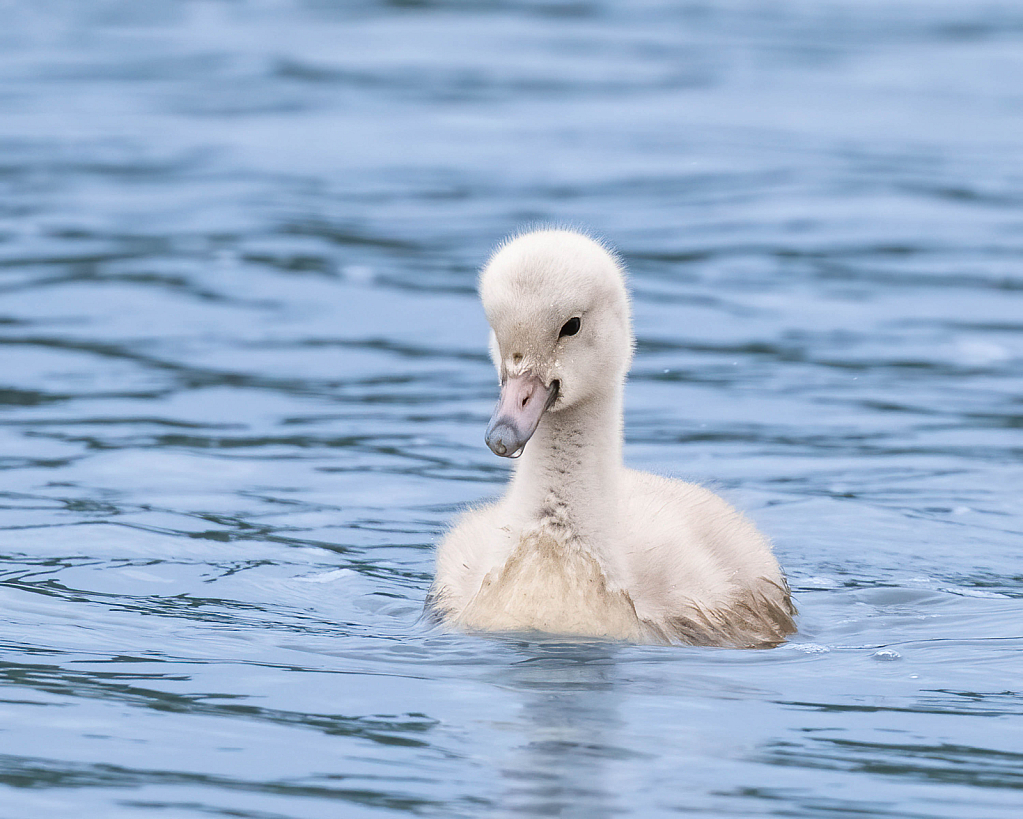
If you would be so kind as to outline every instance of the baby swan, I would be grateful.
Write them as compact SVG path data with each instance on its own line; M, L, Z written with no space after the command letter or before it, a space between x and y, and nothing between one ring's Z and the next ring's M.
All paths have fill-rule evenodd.
M759 647L776 645L795 629L788 586L766 540L747 519L714 493L695 485L627 469L622 463L624 386L634 343L623 267L600 243L571 230L545 229L518 236L497 249L480 276L479 291L491 329L490 351L501 381L500 399L486 432L487 445L499 456L518 458L513 478L502 500L464 513L438 547L436 577L426 604L443 623L470 631L538 632L643 643Z

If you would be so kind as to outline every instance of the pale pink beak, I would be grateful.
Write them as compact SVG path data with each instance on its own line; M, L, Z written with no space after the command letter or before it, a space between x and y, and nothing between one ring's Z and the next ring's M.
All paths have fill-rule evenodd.
M529 372L506 379L502 386L499 401L486 431L486 441L490 449L496 454L503 457L517 457L535 431L544 413L558 396L558 382L554 381L546 387L541 379Z

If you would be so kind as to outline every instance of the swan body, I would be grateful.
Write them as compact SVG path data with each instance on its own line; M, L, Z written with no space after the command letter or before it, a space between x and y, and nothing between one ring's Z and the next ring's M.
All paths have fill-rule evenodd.
M501 397L486 433L488 446L498 455L518 458L513 478L502 500L464 512L438 547L435 580L428 597L427 608L443 623L470 631L544 633L645 643L763 647L777 644L795 629L787 584L768 543L751 522L715 494L699 486L624 468L622 457L624 384L634 347L623 266L607 248L580 232L547 228L515 237L497 250L480 275L480 294L491 329L490 350L501 381Z

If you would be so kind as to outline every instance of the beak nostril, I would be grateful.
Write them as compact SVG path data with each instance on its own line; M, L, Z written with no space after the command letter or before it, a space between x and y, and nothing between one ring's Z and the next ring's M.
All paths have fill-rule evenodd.
M536 375L530 372L515 374L511 370L503 377L500 397L486 432L485 440L492 452L503 457L517 457L540 423L543 415L553 402L557 389L554 385L548 386Z

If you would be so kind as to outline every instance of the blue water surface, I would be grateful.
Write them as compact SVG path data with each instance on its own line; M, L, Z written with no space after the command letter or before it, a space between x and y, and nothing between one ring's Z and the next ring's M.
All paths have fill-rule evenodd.
M0 54L0 816L317 818L392 816L1018 818L1023 804L1023 5L1011 0L629 0L350 2L319 0L49 0L4 4ZM626 456L631 466L707 483L751 515L773 539L800 606L799 634L773 651L640 647L451 635L419 620L437 539L459 507L499 493L509 470L482 443L496 391L475 273L500 237L537 221L582 226L614 242L631 270L639 350L627 393Z

